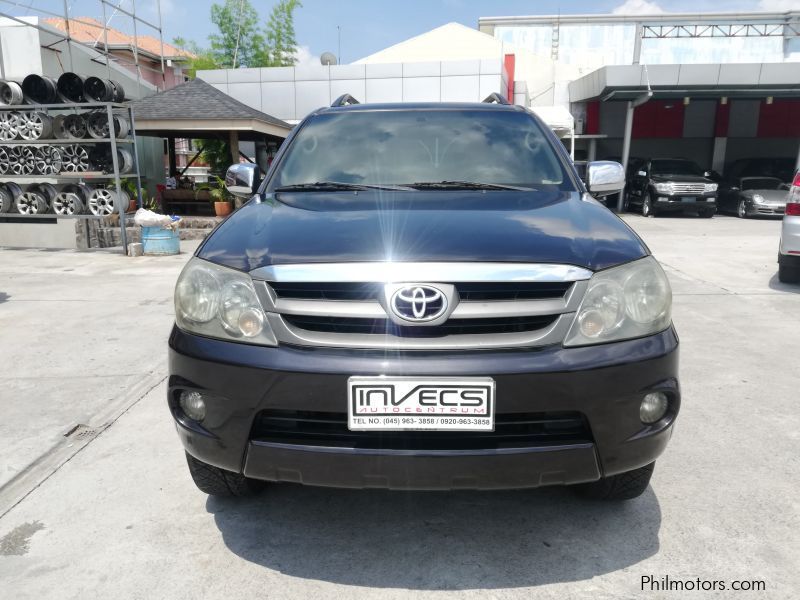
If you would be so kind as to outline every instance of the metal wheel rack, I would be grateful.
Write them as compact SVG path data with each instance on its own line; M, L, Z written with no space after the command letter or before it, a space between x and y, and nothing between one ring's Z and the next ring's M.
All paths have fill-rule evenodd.
M89 102L76 104L61 103L57 104L24 104L0 106L0 113L19 112L36 112L43 113L52 118L57 115L94 113L104 111L109 124L109 137L105 138L88 137L84 138L27 140L23 139L6 140L0 141L0 147L13 148L19 146L92 146L110 144L111 165L113 169L102 172L72 172L62 171L56 174L41 175L33 174L0 174L0 183L9 182L24 184L36 184L112 182L118 199L124 198L121 182L121 178L136 177L137 205L142 207L141 184L141 176L135 132L135 123L134 112L130 104ZM43 218L58 218L99 219L104 217L91 214L70 215L44 214L32 215L6 212L1 215L3 219L10 218L29 219L33 216ZM119 200L117 206L120 219L120 232L123 249L123 253L127 253L126 211L127 207ZM115 116L121 113L128 119L129 129L125 137L117 138L113 124ZM128 146L132 159L132 169L127 173L121 173L120 157L117 148Z

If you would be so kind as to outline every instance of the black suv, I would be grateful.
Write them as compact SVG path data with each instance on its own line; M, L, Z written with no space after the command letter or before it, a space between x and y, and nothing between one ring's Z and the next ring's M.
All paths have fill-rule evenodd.
M689 160L678 158L649 158L636 160L629 165L627 186L625 191L624 206L627 211L630 206L639 206L643 215L654 217L660 213L669 211L696 212L702 217L710 218L715 214L718 183L712 180L712 172L704 171L695 163Z
M357 105L341 100L304 118L285 142L262 183L251 165L234 165L226 175L229 191L252 198L208 237L180 274L175 293L176 324L170 337L168 402L196 485L208 494L241 495L269 480L338 487L408 489L495 489L570 484L591 497L628 499L645 491L656 460L668 443L679 408L678 339L671 321L671 290L665 274L640 238L624 222L589 196L558 139L530 111L503 103ZM587 188L597 194L620 192L625 181L619 163L595 162L587 166Z

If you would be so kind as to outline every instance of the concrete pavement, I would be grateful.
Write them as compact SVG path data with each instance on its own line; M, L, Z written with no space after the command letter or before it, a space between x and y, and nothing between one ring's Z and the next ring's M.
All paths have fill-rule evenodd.
M800 477L797 358L800 354L800 288L777 283L775 257L780 222L713 218L625 218L644 238L666 269L674 288L674 318L681 337L683 406L672 443L657 465L651 488L640 499L620 505L586 502L559 488L495 493L410 493L318 489L289 485L270 486L264 494L244 500L210 500L193 487L164 404L164 359L151 373L158 383L101 431L0 520L0 586L8 598L373 598L446 597L515 598L683 598L680 592L640 591L641 577L716 580L763 580L766 592L735 592L737 598L794 598L800 581L799 505L794 494ZM69 353L53 353L54 377L81 351L78 342ZM153 331L169 321L169 302L151 314ZM164 352L164 338L143 349L155 362ZM130 324L126 347L140 348L140 329ZM165 270L162 285L142 297L162 298L169 275ZM144 267L118 261L128 286L135 280L127 269ZM731 598L729 592L695 592L696 597ZM64 387L65 401L76 402L76 394ZM90 384L86 389L104 390L99 380ZM55 285L52 294L66 293Z

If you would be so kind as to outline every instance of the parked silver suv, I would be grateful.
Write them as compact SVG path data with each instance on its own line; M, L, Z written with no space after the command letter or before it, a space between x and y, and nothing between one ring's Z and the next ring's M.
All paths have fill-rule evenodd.
M795 175L789 195L783 220L778 260L779 264L779 281L786 283L800 283L800 170Z

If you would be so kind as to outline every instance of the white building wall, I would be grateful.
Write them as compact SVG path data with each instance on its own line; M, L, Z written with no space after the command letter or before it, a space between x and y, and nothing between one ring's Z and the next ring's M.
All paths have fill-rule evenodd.
M198 77L247 105L290 123L296 123L317 108L328 106L340 95L348 93L363 103L410 102L479 102L492 93L506 93L508 80L500 58L474 60L336 65L199 71Z

